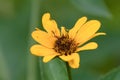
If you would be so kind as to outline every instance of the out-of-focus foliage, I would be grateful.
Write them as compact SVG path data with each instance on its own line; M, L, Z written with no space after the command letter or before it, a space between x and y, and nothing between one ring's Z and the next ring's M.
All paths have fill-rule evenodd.
M111 14L108 10L108 9L103 0L71 0L74 5L75 7L76 5L76 9L77 8L83 12L91 15L104 17L108 18L106 17L111 17Z
M120 65L120 23L119 25L120 19L120 1L118 0L0 0L0 80L49 80L56 80L63 80L63 79L67 80L67 75L65 67L63 62L59 59L55 59L46 64L42 63L41 58L40 59L37 57L30 54L29 49L31 45L36 44L31 37L30 33L34 30L35 27L40 27L38 28L42 29L41 16L46 12L50 12L53 19L57 21L59 27L64 26L68 28L68 29L72 28L75 23L77 19L83 16L87 16L89 20L92 19L96 19L101 21L102 25L100 31L104 31L108 34L105 36L98 37L90 41L95 41L99 43L99 48L95 50L91 51L84 51L79 53L81 56L81 65L79 69L71 69L72 71L72 76L73 80L97 80L104 76L103 80L110 80L115 77L115 80L119 80L120 78L116 75L120 75L119 70L111 71L112 70ZM59 76L60 77L55 77L55 76Z
M118 68L117 68L108 73L103 77L99 80L119 80L120 78L120 67Z

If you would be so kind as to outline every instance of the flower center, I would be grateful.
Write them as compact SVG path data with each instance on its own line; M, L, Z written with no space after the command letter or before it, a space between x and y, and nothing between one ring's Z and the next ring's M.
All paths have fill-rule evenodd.
M76 51L77 45L75 42L74 40L73 42L73 40L68 37L70 36L60 36L62 37L58 38L58 40L56 40L54 48L56 52L60 53L62 55L67 55L65 56L72 54L70 53L74 53Z

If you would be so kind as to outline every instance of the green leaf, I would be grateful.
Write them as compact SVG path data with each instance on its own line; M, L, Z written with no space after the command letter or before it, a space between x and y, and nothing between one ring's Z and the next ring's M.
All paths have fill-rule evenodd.
M8 65L7 64L4 56L3 55L2 49L0 45L0 80L10 80L10 73L8 69Z
M28 44L27 53L29 54L28 56L28 60L27 64L28 62L27 66L28 64L27 69L27 79L25 80L40 80L39 73L39 64L38 60L39 62L38 57L35 56L30 53L30 48L33 44L35 41L34 42L31 36L31 32L38 26L39 22L39 17L40 13L39 15L40 4L40 0L30 0L31 4L30 5L31 8L29 9L31 9L30 14L30 18L29 23L30 21L29 26L29 35Z
M68 74L65 62L64 62L61 60L57 58L54 59L47 63L44 63L42 62L42 58L40 58L40 71L41 79L44 80L70 80L68 78Z
M120 80L120 67L117 68L111 71L101 78L100 80Z
M111 15L107 8L107 6L105 4L103 0L71 0L71 1L73 4L75 6L81 11L88 14L96 16L109 17L107 18L111 17Z

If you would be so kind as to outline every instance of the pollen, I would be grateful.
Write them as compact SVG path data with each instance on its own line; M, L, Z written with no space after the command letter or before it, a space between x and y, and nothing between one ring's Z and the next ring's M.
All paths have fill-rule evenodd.
M62 36L56 40L55 43L54 50L59 53L61 54L59 55L67 55L65 56L70 55L76 51L77 47L77 45L74 40L70 39L69 36Z

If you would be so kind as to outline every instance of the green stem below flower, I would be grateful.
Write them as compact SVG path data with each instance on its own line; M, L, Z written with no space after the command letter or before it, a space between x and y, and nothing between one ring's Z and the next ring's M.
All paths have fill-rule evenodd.
M68 63L66 62L67 69L69 80L72 80L71 71Z

